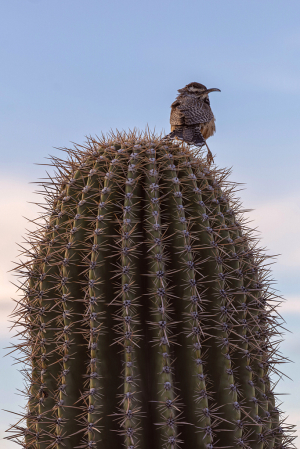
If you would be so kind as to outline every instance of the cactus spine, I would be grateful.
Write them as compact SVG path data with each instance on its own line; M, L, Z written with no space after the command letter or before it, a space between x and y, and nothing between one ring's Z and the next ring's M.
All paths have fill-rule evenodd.
M121 133L97 140L89 139L85 146L67 150L68 160L52 159L57 171L55 179L45 185L47 211L38 231L31 234L28 260L18 266L17 271L26 278L22 285L24 295L15 313L17 323L23 325L22 340L14 348L23 352L26 369L28 404L23 419L12 427L10 438L28 449L115 448L150 449L185 447L203 449L234 447L258 449L277 449L293 447L293 426L287 425L276 405L272 373L277 373L276 362L284 360L277 352L280 319L276 312L276 304L280 302L271 288L266 256L257 246L257 241L243 218L240 204L234 196L235 185L227 181L228 171L209 167L200 154L181 144L167 143L156 135L129 133Z

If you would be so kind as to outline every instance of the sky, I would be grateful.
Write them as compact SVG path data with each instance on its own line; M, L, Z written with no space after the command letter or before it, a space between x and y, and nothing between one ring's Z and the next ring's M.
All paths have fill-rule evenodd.
M300 425L300 283L299 278L300 252L298 236L300 227L300 154L299 150L300 134L300 0L214 0L208 1L150 0L109 0L0 0L0 150L1 154L0 175L0 241L0 346L3 355L12 337L8 331L7 316L13 308L12 297L17 297L10 273L26 228L30 227L25 218L35 219L39 211L32 202L37 200L32 182L45 176L45 159L49 154L60 155L59 147L69 147L74 142L83 143L86 136L93 136L113 130L144 129L147 125L159 133L169 130L169 111L178 89L193 81L221 89L221 93L211 93L211 105L216 118L217 133L208 141L219 167L232 167L231 180L245 184L240 194L245 208L254 210L248 214L260 233L263 245L269 254L279 255L273 269L276 287L287 300L281 311L290 332L281 347L282 352L295 362L285 366L284 371L292 380L280 381L278 392L285 392L283 408L289 416L289 422ZM22 378L11 357L1 358L0 383L0 408L19 411L24 402L16 389L22 389ZM0 438L14 417L0 410ZM12 442L0 441L3 449L16 447Z

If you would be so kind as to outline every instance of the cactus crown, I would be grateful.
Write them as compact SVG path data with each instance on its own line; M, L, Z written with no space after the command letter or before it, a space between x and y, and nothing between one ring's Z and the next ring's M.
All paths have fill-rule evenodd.
M258 246L256 238L244 219L239 200L234 197L237 186L227 180L229 171L209 167L199 151L176 143L167 143L155 135L132 133L111 134L109 138L88 139L86 145L67 150L68 160L53 158L52 163L56 168L56 177L44 183L46 207L39 229L30 235L29 257L15 269L24 279L21 286L24 294L15 311L16 323L22 326L15 349L22 352L28 404L22 420L12 427L10 438L29 449L67 448L128 449L174 449L178 447L205 449L230 447L279 449L293 446L293 426L287 425L275 401L273 374L279 373L278 364L284 360L278 351L281 320L275 309L281 301L272 289L267 256Z

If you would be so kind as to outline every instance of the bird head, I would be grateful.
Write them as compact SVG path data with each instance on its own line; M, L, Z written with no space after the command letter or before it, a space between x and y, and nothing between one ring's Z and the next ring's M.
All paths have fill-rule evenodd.
M206 86L196 82L192 82L187 85L183 88L178 90L179 93L183 93L196 95L198 97L209 104L209 100L208 95L211 92L216 91L220 92L220 89L215 88L207 89Z

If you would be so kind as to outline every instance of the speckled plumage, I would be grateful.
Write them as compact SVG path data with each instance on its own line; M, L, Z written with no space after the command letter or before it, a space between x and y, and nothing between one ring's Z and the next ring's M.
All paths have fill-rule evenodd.
M178 90L179 94L171 106L170 125L171 123L171 133L167 136L170 138L177 138L189 144L200 146L205 145L207 138L214 134L215 130L215 118L211 109L208 93L212 91L219 91L219 89L208 89L203 85L199 83L193 82Z

